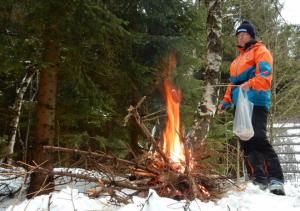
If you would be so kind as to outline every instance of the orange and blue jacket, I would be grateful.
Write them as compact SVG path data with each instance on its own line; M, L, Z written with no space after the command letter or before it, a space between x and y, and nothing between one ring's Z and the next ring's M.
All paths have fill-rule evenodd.
M230 82L228 85L222 102L225 108L233 104L236 105L237 101L238 94L238 90L237 86L231 86L234 85L239 85L247 82L250 88L247 93L249 100L256 106L262 106L268 109L270 108L271 100L271 83L272 79L273 59L271 54L267 48L260 42L254 42L251 46L245 49L243 48L238 48L240 53L238 57L231 63L230 70Z

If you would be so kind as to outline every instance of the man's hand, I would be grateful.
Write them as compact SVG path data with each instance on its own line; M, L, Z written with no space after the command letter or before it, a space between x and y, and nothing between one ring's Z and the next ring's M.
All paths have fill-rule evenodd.
M248 82L246 82L240 85L241 89L245 90L243 91L248 91L250 87Z

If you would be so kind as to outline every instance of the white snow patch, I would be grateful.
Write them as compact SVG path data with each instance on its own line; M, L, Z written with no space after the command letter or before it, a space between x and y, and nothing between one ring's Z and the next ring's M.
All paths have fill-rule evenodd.
M229 191L223 198L215 202L211 201L205 202L197 199L193 201L178 201L168 198L158 196L154 190L149 190L148 198L143 198L135 196L133 198L132 203L125 205L123 204L119 206L111 203L109 195L103 195L95 199L91 199L85 194L76 189L76 185L72 188L68 186L59 191L56 191L48 195L44 195L38 196L30 200L24 200L24 197L21 197L21 202L15 199L10 200L10 204L5 207L0 208L0 210L13 211L22 211L26 210L31 211L49 210L54 211L64 210L62 211L75 210L82 211L86 210L129 211L166 211L171 210L182 211L186 210L193 211L226 211L230 210L249 211L255 210L290 211L300 210L300 187L290 183L285 184L286 196L278 196L273 194L268 191L263 191L251 183L247 183L245 189L241 191L233 190ZM124 189L123 192L128 194L132 192L132 190Z
M34 211L47 210L58 211L65 210L63 211L74 210L116 210L117 207L108 203L108 201L106 197L103 198L93 199L88 198L85 194L79 193L77 189L72 189L67 187L62 190L58 192L54 192L48 195L44 195L38 196L30 200L25 200L20 204L13 207L13 204L7 208L7 211L12 211L10 210L18 211L22 211L27 210Z

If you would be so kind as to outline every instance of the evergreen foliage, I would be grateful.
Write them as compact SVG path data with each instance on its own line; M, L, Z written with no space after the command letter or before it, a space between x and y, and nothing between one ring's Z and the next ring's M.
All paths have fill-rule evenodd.
M59 43L60 57L59 66L59 90L57 98L57 124L58 140L62 146L98 149L104 146L117 152L130 141L128 129L123 127L123 119L130 104L134 104L144 95L149 96L148 100L142 108L141 113L146 114L164 106L161 90L161 86L163 78L160 67L164 59L172 49L177 49L178 67L173 76L179 87L185 87L185 99L183 107L190 107L182 111L190 112L199 98L200 92L192 91L190 95L189 89L194 90L202 83L193 78L193 71L200 68L201 60L192 52L203 53L205 48L205 8L199 8L190 1L171 0L167 1L158 0L154 1L89 1L73 0L61 1L55 0L46 2L33 0L21 2L11 0L0 3L1 13L1 18L0 22L2 27L0 56L1 66L1 109L7 110L13 101L15 89L25 73L26 63L36 64L41 69L49 65L42 60L45 37L55 40ZM20 129L23 139L26 135L26 118L19 124L25 127ZM9 118L1 115L1 120L7 124ZM1 135L6 135L5 128L1 128ZM186 122L192 122L191 115ZM149 128L154 125L151 121ZM21 114L26 117L27 112Z
M203 71L205 66L206 42L206 10L202 3L186 0L134 0L130 1L118 0L62 0L43 1L33 0L23 1L7 0L0 3L0 119L1 123L0 134L2 146L6 139L9 109L14 100L16 88L25 74L28 63L37 65L40 70L49 65L42 60L45 37L49 37L59 43L60 56L59 65L59 89L57 99L57 142L60 146L75 147L94 150L101 149L111 150L126 156L126 146L132 141L131 132L135 132L141 142L143 138L134 126L123 127L123 119L127 113L128 105L135 104L145 94L148 98L139 111L143 116L165 107L161 91L163 78L163 74L160 67L168 53L175 49L177 57L177 67L173 74L174 84L182 90L183 98L181 109L182 121L187 130L193 121L194 113L203 91ZM299 114L300 110L297 104L299 96L299 52L300 46L298 26L287 26L281 21L279 13L281 5L275 1L227 0L224 5L223 12L225 17L223 21L223 46L222 83L228 83L228 71L230 63L236 55L234 29L242 19L249 19L256 25L260 37L271 50L274 56L276 76L274 80L276 98L273 102L276 117L280 119ZM231 117L229 113L228 117L217 116L211 130L210 139L218 140L231 139L233 134L224 130L224 123L230 125ZM35 103L30 102L23 109L20 125L21 138L25 141L28 123L29 110L35 108ZM151 129L156 121L149 121L146 125ZM24 99L29 101L29 90ZM45 30L50 26L56 29L49 31ZM226 89L221 87L221 97ZM35 133L31 127L30 138ZM288 108L287 104L296 106Z

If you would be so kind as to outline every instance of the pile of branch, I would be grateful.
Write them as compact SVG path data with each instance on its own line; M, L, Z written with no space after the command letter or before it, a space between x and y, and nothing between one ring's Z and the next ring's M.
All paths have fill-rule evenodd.
M107 193L118 201L124 203L129 200L129 197L122 198L116 193L125 188L135 190L134 195L146 196L149 189L154 189L160 196L164 196L180 200L185 199L191 200L197 198L204 200L213 199L225 191L221 185L220 180L227 179L219 175L212 171L213 167L209 164L204 162L190 162L194 159L189 152L188 144L184 143L186 154L185 171L178 171L172 162L166 156L160 146L158 141L154 139L142 120L137 110L145 98L144 98L135 106L130 106L128 110L128 114L125 118L125 124L129 119L133 118L139 127L143 132L146 138L153 148L153 151L146 152L139 159L129 160L119 158L115 155L102 152L92 152L75 149L50 146L44 146L44 150L51 152L75 153L81 155L90 163L89 167L103 174L100 176L92 176L88 174L76 174L69 172L59 172L46 169L39 165L31 165L24 163L19 163L31 171L38 172L49 175L67 176L97 183L99 187L89 190L88 194L95 197L103 193ZM194 157L205 159L211 155L209 151L203 146L202 152L198 152L201 156Z

